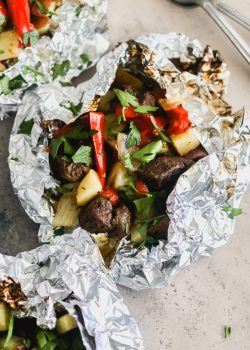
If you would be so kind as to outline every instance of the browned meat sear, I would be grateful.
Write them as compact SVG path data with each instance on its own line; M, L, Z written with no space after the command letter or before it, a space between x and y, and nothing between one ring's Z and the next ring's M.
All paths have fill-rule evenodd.
M126 236L126 228L129 228L131 224L131 213L127 207L126 205L122 204L121 205L114 209L113 223L114 229L111 235L119 238L120 239L121 239Z
M75 163L69 162L62 160L60 156L57 156L54 161L54 171L57 177L66 180L70 182L76 182L80 180L87 174L90 169L90 167L84 164L79 163Z
M168 231L169 223L170 221L168 216L162 218L159 222L152 226L150 228L148 231L148 235L151 236L156 239L163 239L167 240L168 238Z
M156 158L148 164L141 165L137 171L137 175L139 175L145 182L150 189L154 191L164 190L168 184L170 184L174 181L192 165L193 161L185 158L176 156L172 157L165 155Z

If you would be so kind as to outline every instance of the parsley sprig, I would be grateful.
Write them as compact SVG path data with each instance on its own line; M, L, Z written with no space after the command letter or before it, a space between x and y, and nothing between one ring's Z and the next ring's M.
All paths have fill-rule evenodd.
M127 149L128 149L135 146L140 144L141 142L141 135L140 131L134 123L135 122L131 122L130 125L130 131L128 135L128 137L125 144Z
M223 207L222 205L222 210L227 213L228 217L228 218L233 219L235 219L233 218L242 214L242 209L238 208L233 208L229 206L225 205Z

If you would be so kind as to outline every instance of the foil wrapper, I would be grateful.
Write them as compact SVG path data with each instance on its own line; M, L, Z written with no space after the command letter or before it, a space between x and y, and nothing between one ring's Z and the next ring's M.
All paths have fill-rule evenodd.
M17 317L35 317L39 327L53 329L56 323L55 305L61 304L77 321L86 350L102 350L143 349L142 337L136 323L130 314L111 278L103 272L97 258L99 252L89 236L85 231L78 229L73 234L57 237L52 245L44 245L31 251L20 253L15 257L0 255L0 298L1 296L1 285L5 286L4 290L9 302L18 300L19 304L15 303L11 306L19 306ZM21 285L13 284L10 278Z
M133 248L126 239L122 241L107 273L118 283L137 290L153 287L162 287L180 269L189 265L203 255L211 255L212 251L226 242L233 231L234 221L228 215L224 208L237 208L250 179L249 173L250 167L249 118L244 110L231 114L231 108L223 99L227 88L229 73L223 60L219 57L218 52L212 50L208 47L203 50L201 44L196 40L191 40L181 33L171 33L167 35L150 34L133 41L121 44L102 58L97 65L97 72L91 80L81 84L82 98L82 113L96 108L99 97L106 93L113 82L118 65L125 65L133 71L157 82L160 87L166 89L166 96L170 98L181 98L192 122L197 136L209 155L195 164L184 174L179 179L174 189L167 200L166 210L170 220L168 235L168 241L160 241L158 246L149 248ZM18 111L10 141L10 154L9 163L13 186L29 216L41 225L38 238L43 242L53 242L54 233L51 224L53 213L48 201L44 195L46 189L56 187L56 181L50 174L48 154L44 150L47 140L40 127L40 120L53 118L54 114L48 115L51 99L39 95L39 90L28 90ZM23 135L18 132L21 122L32 118L35 120L31 135ZM50 92L59 98L51 107L54 111L63 99L62 94L55 94L52 85ZM72 120L72 115L61 117L65 122ZM184 61L186 69L181 68ZM61 116L58 111L55 116ZM41 87L46 90L46 86Z
M25 48L20 54L18 58L18 62L0 75L0 79L4 75L12 79L16 78L21 75L24 81L22 88L17 89L5 95L0 86L0 120L6 118L10 112L15 112L21 101L24 91L33 84L38 85L45 83L52 83L60 86L70 82L72 78L80 75L80 73L94 65L109 48L109 43L107 35L107 0L62 0L62 5L51 18L52 22L50 32L50 36L42 36L34 46ZM53 74L53 67L57 64L61 64L66 61L70 64L69 69L54 79ZM82 10L76 12L80 5ZM31 70L35 68L35 73Z

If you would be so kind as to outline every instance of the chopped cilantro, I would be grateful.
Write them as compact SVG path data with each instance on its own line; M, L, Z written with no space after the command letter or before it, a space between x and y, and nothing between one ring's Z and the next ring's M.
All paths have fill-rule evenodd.
M119 89L114 89L115 94L116 92L117 97L121 103L123 107L127 107L131 105L131 106L136 107L140 106L139 105L139 104L136 97L131 94L127 92L125 92Z
M163 141L171 143L171 141L162 131L156 123L154 117L152 116L150 116L150 120L152 124L156 130Z
M231 327L229 326L225 326L224 330L225 334L225 338L228 338L231 334Z
M148 163L153 160L158 152L162 149L162 145L163 145L161 140L159 140L148 144L144 147L141 149L137 151L132 154L132 158L133 158L145 163Z
M70 67L70 61L68 60L66 60L61 63L55 63L52 69L52 77L54 81L58 76L65 76L65 74L69 71Z
M32 119L25 121L25 120L21 122L19 129L19 133L29 135L31 134L31 131L33 127L34 123L34 119Z
M33 73L35 77L36 80L39 76L44 77L45 77L45 74L37 69L31 66L25 66L22 71L23 73L24 74Z
M78 115L80 113L83 103L74 104L73 102L64 102L66 103L61 103L60 106L65 108L71 111L74 117Z
M30 44L32 46L36 44L39 38L39 34L38 31L34 30L33 31L27 32L23 34L23 44L26 46Z
M75 14L78 18L81 12L82 8L82 7L80 4L75 10Z
M69 142L65 137L66 136L59 136L61 137L52 140L50 144L51 151L50 153L53 158L55 158L57 155L59 148L63 143L64 146L64 153L69 154L67 155L72 155L74 154L74 150L72 146L71 146Z
M60 83L62 87L69 87L73 85L71 84L73 83L69 82L64 81L66 82L63 81L59 81L59 83Z
M64 227L56 227L58 228L54 228L53 231L55 236L60 236L64 234Z
M95 130L87 131L84 126L85 125L77 125L65 134L66 137L72 139L81 140L86 139L91 135L95 134L98 132Z
M223 206L222 205L222 210L226 212L228 216L228 218L233 219L237 216L242 214L242 209L238 208L233 208L229 206L225 206L227 205Z
M77 151L72 157L72 159L74 163L78 163L91 164L93 160L92 159L92 150L90 146L81 146Z
M134 123L135 122L131 122L130 125L130 131L128 135L128 137L125 144L127 149L135 146L140 144L141 140L141 136L140 131Z
M10 81L9 77L5 76L3 76L0 80L0 87L3 94L6 95L10 93L11 91L9 87L9 83Z
M151 106L142 105L137 107L136 106L135 112L144 114L148 114L149 112L153 112L159 109L157 108L159 107Z
M89 57L86 53L84 53L80 55L80 57L84 64L85 63L87 66L88 68L92 63L92 62Z

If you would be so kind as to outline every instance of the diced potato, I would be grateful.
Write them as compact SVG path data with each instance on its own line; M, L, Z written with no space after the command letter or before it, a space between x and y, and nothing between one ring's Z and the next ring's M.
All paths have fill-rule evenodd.
M119 124L117 120L117 117L113 113L105 116L105 126L104 124L105 132L105 139L108 144L113 148L116 149L117 147L117 133L122 131L124 129L124 125L123 124Z
M2 338L0 338L0 348L6 350L16 350L18 346L22 346L24 341L24 338L19 337L15 336L12 336L10 341L5 345L6 337L6 336Z
M83 206L85 205L93 199L98 193L102 191L102 185L98 176L97 172L92 169L90 169L90 170L81 182L77 190L77 196L76 194L77 204L79 206Z
M175 148L179 155L183 156L189 152L197 148L200 144L200 142L196 136L193 130L194 129L189 128L186 132L176 135L172 135L171 138L174 148Z
M139 79L133 75L129 73L121 67L118 67L116 74L116 77L114 83L115 86L119 86L128 85L135 89L140 91L141 90L143 89L143 82Z
M119 239L115 238L109 238L107 234L101 233L102 234L94 235L93 235L96 242L100 250L102 256L107 267L109 267L110 264L115 254L117 247L119 243Z
M65 193L60 199L58 203L56 214L51 224L55 227L72 227L76 224L79 212L77 205L75 193L73 192L68 192L70 193Z
M106 94L107 95L102 96L99 103L98 110L104 113L107 113L111 110L110 105L112 101L116 96L115 92L109 90Z
M45 35L49 31L51 23L51 19L46 15L39 15L41 16L36 16L32 18L32 23L40 35Z
M19 41L17 33L13 30L7 30L9 31L4 31L0 33L0 61L1 61L18 57L18 53L19 54L21 50L19 47Z
M133 226L130 231L131 237L131 243L135 246L141 243L146 240L147 234L147 224L137 224Z
M63 334L68 332L76 328L77 328L77 323L75 319L69 314L65 314L65 315L58 318L56 324L56 329L59 334Z
M171 98L173 99L168 98L158 99L158 102L161 107L166 111L170 110L177 107L184 102L184 100L180 98L176 97L177 98Z
M10 319L10 311L6 303L4 302L0 302L0 332L2 332L8 330L9 323Z
M107 185L108 187L112 187L118 189L121 187L125 186L128 184L130 177L130 176L127 170L123 165L122 163L118 161L119 162L114 163L113 167L112 167L111 171L107 180Z

